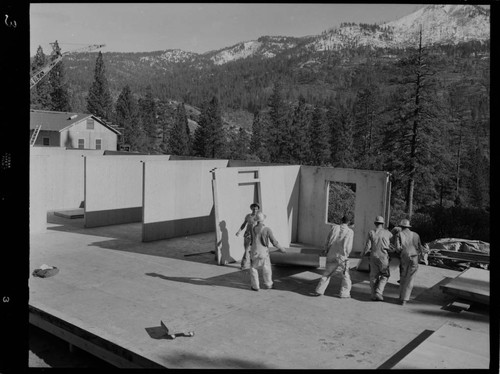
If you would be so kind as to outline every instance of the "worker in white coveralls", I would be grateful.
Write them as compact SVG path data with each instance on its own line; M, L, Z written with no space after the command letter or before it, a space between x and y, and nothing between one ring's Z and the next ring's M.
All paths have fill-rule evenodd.
M419 257L425 250L421 243L419 235L417 233L410 230L411 225L408 219L403 219L400 223L401 230L396 237L396 251L400 253L400 293L399 297L401 305L405 305L410 298L413 287L414 279L418 269Z
M346 215L342 218L341 225L333 224L331 229L327 237L322 254L326 256L326 263L324 272L315 290L312 294L314 296L319 296L323 295L329 283L332 276L341 276L341 288L338 296L341 298L349 298L352 284L349 272L349 260L348 258L353 246L353 230L347 226L350 221L350 216Z
M381 216L376 216L374 223L376 228L368 233L368 237L363 251L361 257L365 256L369 251L370 255L370 273L369 275L371 291L371 299L374 301L383 301L383 292L386 284L390 276L389 266L390 264L390 259L389 255L392 251L391 244L392 233L384 228L385 219Z
M250 268L250 250L252 239L252 235L251 231L253 227L256 223L255 218L257 213L260 209L260 205L258 203L254 203L250 205L251 213L246 215L244 221L237 232L235 236L239 236L241 232L245 229L244 236L244 253L240 265L241 270L244 270Z
M275 238L270 228L265 226L263 222L266 216L261 212L258 212L255 219L257 223L252 230L252 241L250 253L251 259L250 275L251 281L251 289L254 291L259 291L259 276L258 269L262 269L264 283L264 287L267 289L273 288L272 272L269 251L269 242L281 252L286 254L286 251L278 242Z

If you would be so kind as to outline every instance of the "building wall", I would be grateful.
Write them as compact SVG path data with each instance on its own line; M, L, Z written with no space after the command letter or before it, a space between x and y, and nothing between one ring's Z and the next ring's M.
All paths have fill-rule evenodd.
M86 157L85 162L85 227L94 227L137 222L142 222L143 190L143 162L148 161L168 160L170 156L152 155L110 155L99 157Z
M44 146L43 143L43 138L49 138L49 146L52 147L59 147L60 145L60 133L57 131L47 131L41 130L38 135L34 145L37 146ZM30 135L32 134L34 130L31 130Z
M82 121L77 123L67 129L62 131L61 134L60 146L67 148L78 148L78 139L84 139L84 149L96 149L96 139L101 139L101 150L117 150L117 134L112 131L94 119L94 129L87 129L86 120Z
M30 229L38 231L40 225L46 227L46 213L49 211L75 209L79 207L84 198L84 155L99 155L103 151L81 150L73 150L69 151L58 147L30 147L30 220L31 224Z
M298 242L322 246L332 225L327 222L328 197L327 182L332 181L356 184L355 214L354 229L353 252L361 252L368 233L374 227L373 222L375 217L379 215L385 216L386 221L388 222L387 214L389 173L385 172L308 166L301 166L298 231Z
M249 205L256 200L260 203L262 212L266 215L265 224L272 229L274 236L280 244L286 247L295 239L297 230L299 191L299 166L257 166L253 167L233 167L225 169L219 169L215 171L214 190L216 237L219 263L239 261L243 254L243 234L236 238L236 233L244 221L246 214L250 213Z
M143 223L143 241L150 241L214 231L214 219L212 189L211 181L212 177L210 171L216 168L226 168L228 160L184 160L182 161L145 161L144 166Z
M46 192L47 160L46 160L48 156L40 155L30 157L29 175L30 180L29 193L29 233L40 233L46 231L47 224L47 205Z

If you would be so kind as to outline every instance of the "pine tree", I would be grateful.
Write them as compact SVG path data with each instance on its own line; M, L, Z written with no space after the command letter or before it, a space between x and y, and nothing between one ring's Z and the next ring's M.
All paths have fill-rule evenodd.
M52 99L50 95L51 88L50 83L46 76L36 84L30 91L30 106L32 109L45 110L51 110L51 103ZM48 63L48 62L41 46L39 46L35 55L33 61L31 65L31 72L32 74L39 69Z
M376 86L370 86L359 91L357 95L354 107L355 119L355 123L354 136L356 140L354 144L355 148L355 156L358 167L369 169L373 167L374 156L376 155L376 143L378 132L376 120L379 104L379 99L380 93Z
M131 151L142 151L145 143L145 135L141 127L138 112L138 105L132 94L129 86L127 85L122 90L116 102L114 120L116 126L121 129L122 133L119 144L121 146L126 145L130 146Z
M322 109L316 106L313 112L311 124L310 149L310 161L313 165L320 166L325 166L330 157L329 131Z
M157 150L158 134L158 130L157 109L155 101L151 91L151 86L149 85L146 89L146 94L144 98L139 99L139 111L145 134L147 138L147 143L149 151L153 151Z
M289 143L290 147L291 163L305 164L309 160L311 151L309 147L310 141L310 131L309 127L310 121L310 117L307 108L305 98L300 94L298 101L298 103L294 111L290 129L291 134L290 137L291 139Z
M94 73L94 80L89 90L87 101L87 108L88 112L105 120L109 120L112 112L112 100L107 79L105 73L105 67L103 59L102 52L99 52L96 61Z
M169 146L172 154L177 155L190 155L190 147L188 122L185 108L184 103L179 103L176 110L175 120L174 125L170 133L169 142Z
M267 145L267 140L265 136L267 132L268 125L264 118L264 115L260 112L254 112L254 119L252 125L252 133L250 141L250 153L258 158L257 159L263 162L269 162L270 157Z
M207 105L208 107L208 101L202 104L200 116L198 120L198 127L195 129L193 138L192 149L192 155L200 157L208 157L207 150L207 141L208 123L209 119L207 118L208 112Z
M51 98L51 110L58 111L67 112L71 112L70 97L68 87L66 80L65 74L64 59L57 64L57 65L53 67L48 76L51 88L50 94ZM54 44L54 49L56 53L60 53L60 49L57 40Z
M436 185L431 180L438 176L437 169L438 163L442 161L437 150L443 146L438 143L439 133L443 126L438 114L439 100L434 91L435 83L432 78L435 73L429 53L422 43L422 30L419 31L418 47L407 56L398 61L397 65L401 70L402 75L399 81L400 86L398 99L399 103L395 109L397 121L401 129L399 137L392 140L400 143L400 152L398 156L403 160L403 169L402 173L405 177L407 185L405 197L406 205L405 209L407 216L411 219L414 209L414 195L416 180L420 180L428 186Z
M283 87L281 82L277 81L274 85L272 94L270 96L268 104L270 108L269 112L270 118L270 125L268 133L269 138L268 147L272 162L286 162L290 160L287 154L287 146L291 140L290 137L290 133L288 127L288 109L282 94Z
M206 157L215 158L221 157L225 152L226 143L224 131L222 123L221 110L218 98L215 95L206 107L207 112L205 117L207 121L206 126L206 138L205 149Z
M327 115L330 130L331 160L334 167L350 168L354 167L353 131L354 121L350 112L344 107L342 107L337 110L330 108Z

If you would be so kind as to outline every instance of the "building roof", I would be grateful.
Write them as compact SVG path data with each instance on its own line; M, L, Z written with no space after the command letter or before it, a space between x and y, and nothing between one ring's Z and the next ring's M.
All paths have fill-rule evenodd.
M102 120L95 116L90 114L70 112L47 111L39 110L30 110L30 129L35 129L38 125L42 125L41 130L50 131L61 131L74 125L90 117L118 135L120 132L107 124Z

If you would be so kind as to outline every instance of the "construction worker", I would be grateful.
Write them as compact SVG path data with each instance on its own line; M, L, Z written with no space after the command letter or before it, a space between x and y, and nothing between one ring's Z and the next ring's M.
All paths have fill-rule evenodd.
M391 251L391 243L392 233L383 227L385 222L383 216L377 216L374 222L376 229L370 231L363 251L361 257L370 252L370 275L369 273L371 292L371 299L374 301L383 301L383 292L386 284L390 276L389 265L390 261L389 254Z
M332 276L341 276L341 288L338 297L343 298L350 298L350 292L352 284L349 272L349 255L352 249L353 241L353 230L348 227L350 220L350 215L344 215L341 225L333 224L325 242L323 250L321 254L326 256L326 263L324 272L315 290L312 294L314 296L319 296L323 295L329 283Z
M250 269L250 253L249 255L252 239L252 235L251 231L252 227L256 224L255 219L256 214L260 210L260 206L257 202L250 205L251 213L246 215L244 221L240 227L240 228L236 234L236 236L239 236L241 232L245 229L244 236L244 253L240 263L240 270Z
M269 252L269 242L281 252L286 254L286 251L278 242L275 238L270 228L265 226L264 223L265 215L260 211L256 213L255 220L256 224L252 229L252 241L250 253L251 259L250 275L251 281L251 289L254 291L259 291L259 278L258 269L262 269L265 289L269 289L273 288L272 273Z
M405 305L409 301L413 286L414 279L418 269L419 255L425 251L424 247L422 245L418 234L410 230L411 225L408 219L403 219L400 223L401 231L397 234L396 241L396 249L400 254L400 293L399 297L401 305Z

